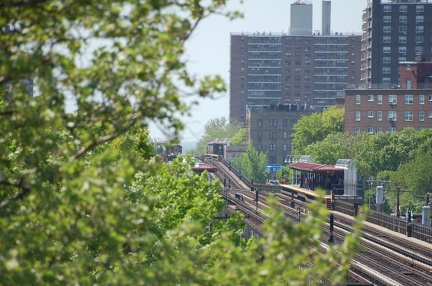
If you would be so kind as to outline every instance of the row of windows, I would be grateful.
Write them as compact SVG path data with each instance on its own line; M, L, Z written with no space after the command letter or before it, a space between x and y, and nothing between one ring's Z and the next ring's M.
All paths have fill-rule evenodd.
M406 44L407 42L407 36L398 36L398 43L401 44ZM415 36L415 43L417 44L424 43L424 36ZM383 36L383 42L384 44L388 44L391 43L392 36ZM432 39L431 40L432 42Z
M273 151L277 151L277 144L269 144L268 149L268 151L275 152ZM289 150L288 149L288 144L283 144L282 146L282 150L285 151ZM260 142L257 146L257 151L262 151L262 147L263 147L261 143Z
M277 132L271 131L269 133L269 139L277 139ZM257 136L258 139L262 139L263 135L263 132L262 131L258 131ZM288 132L284 131L282 134L283 138L284 139L288 139Z
M424 26L415 26L415 30L416 34L419 34L424 33ZM399 33L401 33L406 34L408 30L407 27L408 26L402 25L404 26L399 26L398 29ZM384 25L386 26L383 26L383 32L386 33L391 33L392 29L392 26L388 25Z
M292 125L296 123L297 121L297 119L291 118L290 120L286 119L283 119L282 122L284 127L286 127L290 124L289 123ZM270 127L277 127L278 123L278 119L269 119L268 122ZM257 123L258 127L263 127L264 120L262 119L257 119Z
M424 11L424 5L416 5L416 13L423 13ZM400 5L399 8L399 12L406 13L408 9L408 6L406 5ZM383 7L383 11L386 12L392 12L392 5L384 5Z
M401 47L398 47L398 53L403 54L405 55L407 52L407 47L403 46L399 46ZM391 53L391 47L389 46L383 46L383 53L386 54ZM416 46L415 49L415 53L417 54L421 54L423 51L423 46Z
M367 133L370 134L374 134L374 128L372 127L367 127L366 130ZM394 127L389 127L387 130L387 132L394 133L392 132L396 132L396 128ZM376 129L376 133L383 133L383 128L381 127L377 127ZM360 127L356 127L354 132L355 134L359 134L361 131Z
M379 105L383 104L383 95L376 95L370 94L372 95L367 95L367 100L368 102L372 102L376 100L377 104ZM405 94L407 95L403 95L405 105L413 105L414 103L414 95L412 94ZM388 103L392 105L396 105L397 103L397 95L387 95L388 99ZM418 100L418 104L425 104L425 100L426 96L423 94L421 94L417 96ZM357 94L356 96L355 94L355 104L360 106L361 102L361 95ZM432 102L432 94L428 94L427 97L428 101Z
M414 120L413 111L404 111L404 121L408 122ZM387 114L387 120L390 121L397 121L397 112L395 111L388 111ZM419 111L418 114L418 121L424 121L425 119L425 111ZM378 121L382 121L383 119L383 112L381 111L376 111L376 120ZM355 121L358 121L357 122L361 121L361 111L355 111ZM374 111L367 111L367 118L370 119L374 118ZM428 111L427 114L428 118L432 118L432 111Z
M399 23L406 23L408 22L408 18L407 15L400 15L398 19L399 21ZM392 21L392 16L390 15L384 15L383 18L383 22L386 23L391 23ZM415 19L416 19L416 23L423 23L424 21L424 16L422 15L417 15Z

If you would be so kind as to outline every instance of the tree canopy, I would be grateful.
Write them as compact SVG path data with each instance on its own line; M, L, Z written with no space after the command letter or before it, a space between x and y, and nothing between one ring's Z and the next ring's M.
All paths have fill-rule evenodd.
M267 212L271 219L266 225L263 239L243 240L241 236L244 228L243 217L236 212L227 220L217 219L225 203L220 198L221 186L217 179L210 183L206 173L198 175L190 171L195 161L190 157L177 159L168 164L162 163L153 151L147 128L148 121L159 121L165 129L177 134L183 125L179 118L191 108L183 99L189 95L209 96L226 88L219 76L196 78L188 73L184 56L185 44L199 23L211 14L222 14L230 18L238 14L225 11L225 0L193 1L64 1L32 0L28 1L3 1L0 5L0 47L0 85L7 99L0 104L1 125L0 154L0 269L3 284L32 285L63 284L82 285L229 285L233 283L253 285L278 285L284 282L303 285L307 279L329 278L336 283L344 282L360 231L348 235L344 245L331 247L327 255L322 255L319 243L328 213L317 203L303 224L295 225L287 220L275 201ZM299 266L311 261L314 265L299 272ZM35 98L28 94L31 81L34 85ZM71 112L66 109L71 104L75 105Z
M320 113L314 113L308 116L304 116L293 126L294 132L292 142L294 146L294 153L298 155L306 154L306 147L314 143L324 140L329 134L334 133L343 132L344 128L344 109L334 106Z

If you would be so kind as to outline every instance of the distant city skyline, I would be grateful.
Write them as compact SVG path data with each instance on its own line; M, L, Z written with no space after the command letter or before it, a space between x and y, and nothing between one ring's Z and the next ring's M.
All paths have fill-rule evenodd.
M231 21L217 15L208 18L203 21L186 46L189 72L194 75L201 76L208 74L214 75L219 74L226 82L229 87L230 33L247 32L263 32L288 33L290 22L290 5L296 1L276 0L245 0L242 6L236 1L230 1L227 6L229 10L240 10L245 18ZM183 118L186 128L181 137L181 141L197 141L202 137L203 127L209 120L222 117L228 118L229 114L229 92L219 95L216 100L192 98L199 101L199 105L192 110L192 116ZM333 0L331 17L331 33L357 34L361 33L362 13L367 4L367 0ZM322 0L307 1L313 4L313 31L321 31ZM164 139L163 133L159 131L157 127L150 125L150 137Z

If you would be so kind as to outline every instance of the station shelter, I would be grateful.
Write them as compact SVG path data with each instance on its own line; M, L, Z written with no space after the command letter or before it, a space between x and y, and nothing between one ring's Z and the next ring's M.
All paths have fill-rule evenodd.
M326 165L314 163L304 162L295 162L297 163L290 164L289 168L293 169L293 178L292 183L298 185L302 188L314 190L318 187L326 191L327 196L332 191L334 191L336 195L344 195L344 169L340 167L331 165Z

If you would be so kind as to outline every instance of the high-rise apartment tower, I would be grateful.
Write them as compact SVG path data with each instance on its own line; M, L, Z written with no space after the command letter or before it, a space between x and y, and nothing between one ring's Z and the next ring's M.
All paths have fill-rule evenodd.
M362 82L371 87L375 87L380 85L387 86L400 86L399 65L400 62L409 61L415 61L417 55L421 55L426 61L432 60L432 13L432 1L422 0L370 0L362 15L363 19L362 30L363 30L361 67L362 71Z

